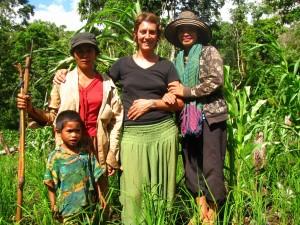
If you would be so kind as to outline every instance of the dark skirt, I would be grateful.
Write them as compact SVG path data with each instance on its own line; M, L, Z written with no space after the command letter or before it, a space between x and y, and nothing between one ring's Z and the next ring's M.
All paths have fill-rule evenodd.
M203 132L201 136L197 138L195 137L187 137L183 138L182 143L186 185L194 197L201 195L205 195L208 201L214 201L221 204L226 198L226 191L224 183L224 162L226 150L227 137L226 134L226 121L213 124L209 126L206 120L203 121Z

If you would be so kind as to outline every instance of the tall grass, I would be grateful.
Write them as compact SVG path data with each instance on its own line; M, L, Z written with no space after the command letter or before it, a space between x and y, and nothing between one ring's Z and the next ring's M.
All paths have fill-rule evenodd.
M47 198L47 192L42 181L45 168L45 162L48 152L53 149L53 140L51 131L48 127L43 129L31 130L27 132L26 154L25 175L25 182L23 202L23 224L52 224L52 218ZM0 176L0 212L1 224L13 224L16 207L16 194L17 176L18 154L13 155L5 156L1 156L0 161L0 167L1 171ZM18 141L16 133L6 132L5 139L17 146Z
M265 45L254 44L248 47L248 55L257 57L252 59L253 66L248 69L247 77L243 85L235 87L228 66L225 70L226 94L230 115L228 122L228 147L229 155L227 165L229 169L228 177L230 190L228 200L226 204L229 210L225 216L235 224L299 224L299 196L299 179L294 178L300 175L300 145L299 120L300 98L299 59L289 65L282 50L275 40L271 40L271 44ZM255 150L263 151L265 145L264 163L257 169L253 155ZM275 60L268 64L258 58L258 54L262 50L270 51ZM256 136L260 131L263 135L263 144L255 143ZM286 115L290 119L290 123L285 122Z

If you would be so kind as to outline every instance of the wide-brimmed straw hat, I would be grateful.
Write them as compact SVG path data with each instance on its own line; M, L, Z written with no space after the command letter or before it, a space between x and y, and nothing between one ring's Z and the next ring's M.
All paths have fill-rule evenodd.
M198 18L192 11L187 10L180 13L177 19L176 19L170 23L169 23L165 29L165 33L164 34L167 40L174 45L181 48L182 46L178 38L177 32L179 27L184 26L186 25L195 27L196 32L197 30L198 36L198 42L205 44L210 41L211 37L212 39L212 34L210 29L208 25L203 21Z

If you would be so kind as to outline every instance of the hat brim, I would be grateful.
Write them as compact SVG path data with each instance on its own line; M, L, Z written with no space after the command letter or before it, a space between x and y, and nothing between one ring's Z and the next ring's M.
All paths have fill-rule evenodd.
M78 41L75 45L74 44L70 50L70 53L73 54L75 48L80 45L85 44L89 44L93 46L94 47L95 47L97 53L98 53L100 52L98 47L97 44L96 46L94 42L86 40L81 40L83 41Z
M177 47L181 48L183 47L179 40L177 35L177 31L180 26L184 26L186 25L190 26L194 26L198 34L198 42L205 44L209 42L211 40L212 36L211 30L207 24L199 20L184 18L180 18L169 23L165 29L164 35L167 40L171 43Z

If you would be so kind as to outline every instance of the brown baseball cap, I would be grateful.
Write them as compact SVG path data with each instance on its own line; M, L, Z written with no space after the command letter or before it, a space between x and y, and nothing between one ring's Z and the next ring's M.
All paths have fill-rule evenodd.
M84 32L82 33L78 33L74 35L71 39L70 44L70 52L73 56L74 48L82 44L89 44L95 47L97 53L99 53L99 49L97 44L96 37L94 34L88 32Z

